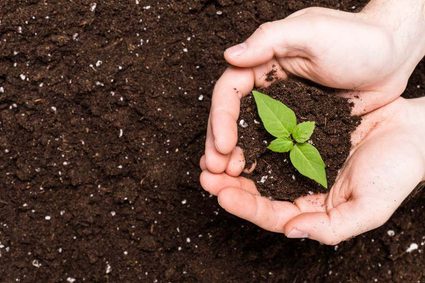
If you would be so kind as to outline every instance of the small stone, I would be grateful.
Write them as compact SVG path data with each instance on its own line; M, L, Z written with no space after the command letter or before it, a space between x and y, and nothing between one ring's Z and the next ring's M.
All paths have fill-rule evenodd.
M410 253L418 249L419 248L418 244L415 243L411 243L409 247L407 248L406 252L409 253Z
M395 236L395 231L393 230L388 230L387 233L387 235L391 237Z
M260 181L258 181L262 184L264 184L268 178L268 176L262 176Z
M248 123L244 120L242 118L239 122L239 125L243 128L247 128L248 127Z
M106 271L105 269L106 274L107 274L111 273L112 269L111 265L108 263L107 262Z
M98 3L92 3L90 6L90 11L93 12L96 10L97 4Z
M32 262L32 265L37 268L39 268L43 265L36 259L35 258Z

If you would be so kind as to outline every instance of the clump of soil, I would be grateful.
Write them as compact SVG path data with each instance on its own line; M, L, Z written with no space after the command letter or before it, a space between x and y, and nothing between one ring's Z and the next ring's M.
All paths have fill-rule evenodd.
M316 128L311 139L312 143L318 148L326 165L329 187L333 184L339 170L348 156L350 149L350 135L359 123L361 118L351 116L351 106L347 99L338 97L335 90L323 88L304 81L291 79L291 80L278 82L261 91L281 101L295 111L298 122L316 121ZM290 162L288 153L276 153L267 149L267 145L274 139L264 128L259 117L253 96L248 96L242 100L239 124L239 142L245 153L248 168L257 163L255 169L250 177L255 181L261 193L276 199L287 200L293 200L300 195L323 190L321 186L297 172Z

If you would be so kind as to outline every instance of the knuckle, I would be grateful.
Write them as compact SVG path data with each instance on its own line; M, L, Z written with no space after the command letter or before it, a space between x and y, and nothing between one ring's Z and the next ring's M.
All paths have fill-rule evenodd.
M331 246L333 246L337 245L343 241L343 239L339 239L341 238L335 236L335 237L330 238L326 239L321 243Z
M316 13L318 8L316 7L308 7L306 8L305 8L299 11L300 13L305 14L312 14Z
M263 34L267 34L265 35L272 33L273 27L273 23L271 22L266 22L262 24L258 27L257 32Z

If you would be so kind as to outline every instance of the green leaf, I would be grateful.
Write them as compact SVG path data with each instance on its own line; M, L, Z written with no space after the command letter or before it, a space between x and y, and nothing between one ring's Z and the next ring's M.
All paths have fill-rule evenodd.
M315 127L315 122L311 122L309 121L307 122L303 122L296 125L292 132L292 135L295 140L299 143L303 143L309 140L314 131Z
M312 145L308 143L304 143L302 144L296 144L293 148L290 153L290 159L295 168L303 175L315 181L320 184L327 189L327 181L325 168L325 164L320 155L317 149Z
M267 148L275 152L281 153L288 152L293 148L293 141L288 137L286 138L278 138L272 141L268 147Z
M296 117L294 112L288 107L281 102L266 95L262 93L257 91L253 91L253 93L258 110L259 115L261 119L266 130L272 135L276 137L289 137L293 129L296 125Z

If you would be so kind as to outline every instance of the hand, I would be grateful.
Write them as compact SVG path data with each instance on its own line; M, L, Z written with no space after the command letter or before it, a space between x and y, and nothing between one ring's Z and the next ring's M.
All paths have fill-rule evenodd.
M266 80L266 74L274 68L279 79L284 79L290 74L309 79L323 85L335 88L353 90L343 95L357 102L352 114L361 115L376 109L396 99L404 90L409 77L416 65L425 53L425 26L423 0L406 0L410 3L393 0L375 0L360 13L349 13L323 8L310 8L296 12L284 20L264 24L250 37L243 43L226 50L224 56L229 63L234 66L227 69L217 83L214 89L208 126L204 160L209 171L213 173L226 173L233 176L238 176L245 165L239 148L235 147L237 142L237 123L241 97L249 93L254 87L266 87L271 83Z
M350 154L334 184L328 193L304 196L296 199L294 203L273 200L260 196L253 181L242 177L234 177L227 174L213 174L205 170L201 175L201 183L205 190L218 197L219 204L226 210L267 230L284 233L289 238L310 238L326 244L334 245L344 240L375 228L385 223L401 203L418 184L425 179L425 147L423 143L425 136L425 98L408 100L401 98L365 116L361 124L352 135L352 148ZM207 168L203 162L200 167Z

